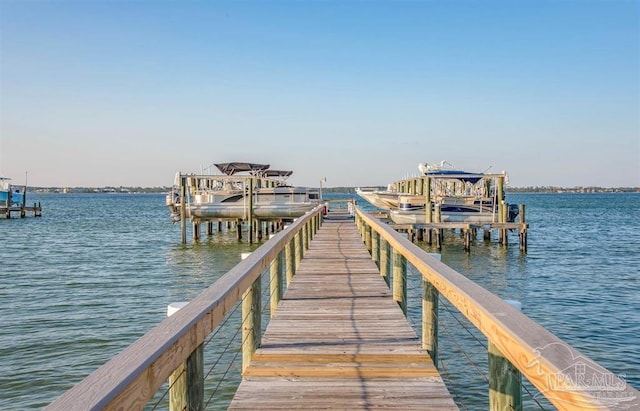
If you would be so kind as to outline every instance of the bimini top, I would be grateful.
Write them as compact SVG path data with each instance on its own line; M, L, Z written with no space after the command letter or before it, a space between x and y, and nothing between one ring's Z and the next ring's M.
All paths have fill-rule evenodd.
M238 172L248 172L255 173L261 171L267 170L270 166L269 164L262 164L239 162L232 162L230 163L225 163L215 164L216 167L223 173L230 176Z
M486 176L484 173L468 172L453 168L453 166L445 161L438 164L419 164L420 171L429 176L436 178L455 179L475 184Z
M276 177L285 178L291 176L293 172L292 171L278 170L265 170L262 174L263 176L268 177Z

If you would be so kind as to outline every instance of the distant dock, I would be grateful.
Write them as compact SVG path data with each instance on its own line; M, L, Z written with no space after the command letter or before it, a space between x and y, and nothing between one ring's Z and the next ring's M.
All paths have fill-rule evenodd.
M22 187L22 191L18 188L9 184L9 178L4 177L0 177L0 216L3 216L7 219L11 219L13 215L17 215L21 218L25 218L29 212L35 217L42 217L42 211L40 203L34 203L31 207L26 205L27 193L27 188L26 184Z
M432 207L426 207L423 217L424 222L394 222L389 212L377 214L377 218L381 218L390 223L392 228L397 231L406 233L410 242L423 241L431 245L435 243L438 250L442 248L444 230L458 230L462 236L465 251L470 251L472 243L477 237L478 231L482 230L484 241L490 241L492 231L497 231L499 244L507 245L510 231L517 232L520 251L527 253L528 243L527 233L529 226L525 219L525 204L512 205L506 204L505 191L504 187L506 176L502 174L485 174L485 177L495 179L494 185L496 200L493 221L444 221L439 203ZM457 182L450 182L451 175L444 175L448 178L436 178L426 175L418 177L401 180L394 183L400 192L406 193L411 196L424 197L425 204L433 203L432 190L435 180L436 192L452 192L464 185ZM514 217L509 216L514 207Z
M37 203L33 203L33 206L15 205L8 207L5 205L0 205L0 216L4 216L6 219L10 219L15 216L19 216L20 218L24 218L31 214L35 217L42 217L42 210L40 202Z

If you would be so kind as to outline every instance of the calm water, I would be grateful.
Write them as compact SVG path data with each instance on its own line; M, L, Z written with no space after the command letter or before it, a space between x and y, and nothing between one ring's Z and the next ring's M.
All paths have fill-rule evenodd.
M256 247L236 242L235 233L217 233L197 244L180 245L179 226L171 224L162 195L93 194L31 195L29 201L42 201L44 218L0 220L0 319L0 409L37 409L43 407L165 318L167 303L191 299L240 261L240 254ZM452 232L442 253L442 261L504 298L521 300L525 313L635 387L640 386L640 194L533 194L508 196L510 203L525 203L530 224L528 255L519 253L516 234L507 248L477 239L469 254L462 252L462 237ZM441 350L449 381L456 386L451 390L464 407L472 409L484 408L487 388L481 373L487 371L481 337L461 330L443 303ZM223 383L221 400L214 400L209 409L223 408L234 389ZM480 371L465 363L456 352L455 344L462 345ZM236 366L224 359L236 374ZM409 311L415 321L415 307Z

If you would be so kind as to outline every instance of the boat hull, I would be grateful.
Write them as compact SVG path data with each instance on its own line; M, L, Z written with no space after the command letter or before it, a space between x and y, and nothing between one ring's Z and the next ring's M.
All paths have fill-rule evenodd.
M494 213L480 212L441 212L440 222L457 222L481 224L495 222L497 217ZM390 217L393 222L397 224L426 224L426 214L424 209L420 210L407 211L403 210L390 210Z
M232 220L248 218L248 208L243 204L189 204L186 217L196 220L218 219L223 220L228 219ZM312 203L304 203L302 204L280 204L254 205L253 210L253 217L259 219L289 219L298 218L314 208L318 204Z
M264 220L294 219L303 215L319 204L319 200L315 195L315 191L296 187L261 188L254 194L251 206L253 218ZM249 218L250 198L242 191L232 190L234 191L203 191L188 197L184 208L185 217L195 221L220 220L245 220ZM176 190L166 195L166 205L171 211L172 220L176 222L180 220L181 207L180 203L181 199Z
M385 210L390 210L398 207L398 200L401 193L390 191L375 191L361 190L357 189L356 193L363 198L368 202L378 208Z
M466 204L451 203L440 205L440 222L454 222L480 224L498 222L498 216L497 209L491 205L474 205ZM401 208L390 210L390 217L393 222L397 224L422 224L426 223L426 215L424 203L418 205L401 202ZM519 214L518 206L513 204L507 204L508 213L507 222L513 222Z

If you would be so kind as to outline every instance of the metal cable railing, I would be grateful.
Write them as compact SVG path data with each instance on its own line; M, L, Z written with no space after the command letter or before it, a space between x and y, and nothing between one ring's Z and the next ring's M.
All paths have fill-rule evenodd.
M439 298L439 310L435 317L438 324L440 342L436 341L439 353L438 368L457 405L464 409L473 409L477 407L478 395L472 395L474 404L466 404L467 396L458 394L462 389L453 383L460 380L462 376L466 379L465 385L473 384L469 380L468 367L462 367L461 359L475 371L475 375L482 381L484 386L489 383L489 377L487 365L487 354L488 345L486 339L462 314L443 298ZM409 307L419 307L421 303L421 295L414 290L422 288L415 285L423 278L411 264L403 260L403 272L410 277L408 281L413 285L407 295ZM539 399L540 394L525 378L518 378L523 394L523 399L530 408L534 407L541 410L549 409L550 405L545 406ZM408 313L408 320L417 333L421 332L421 314L409 308ZM488 400L487 390L479 390L479 395ZM474 345L481 349L473 349ZM515 376L517 372L510 370Z

